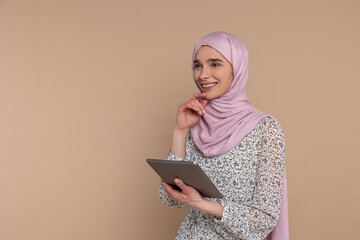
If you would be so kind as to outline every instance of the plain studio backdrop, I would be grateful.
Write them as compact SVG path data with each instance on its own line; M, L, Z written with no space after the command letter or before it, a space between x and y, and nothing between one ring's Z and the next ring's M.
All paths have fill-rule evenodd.
M207 33L218 30L231 32L243 40L249 49L250 57L247 91L252 105L276 118L282 126L286 138L290 228L291 240L346 239L358 239L359 215L359 141L360 127L359 120L360 2L356 0L325 0L288 1L284 0L179 1L157 0L147 1L31 0L1 0L0 6L0 240L64 240L173 239L187 209L168 209L159 202L157 194L159 178L145 162L145 158L166 158L170 145L178 104L188 99L197 90L193 82L190 67L192 50L195 42Z

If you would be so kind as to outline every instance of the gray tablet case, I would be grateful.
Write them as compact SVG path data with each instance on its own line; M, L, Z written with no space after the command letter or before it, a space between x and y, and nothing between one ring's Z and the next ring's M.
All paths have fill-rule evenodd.
M176 161L166 160L150 159L146 159L147 162L157 173L165 182L172 186L176 186L173 180L177 177L181 179L185 184L193 187L198 190L200 194L204 197L217 198L223 198L223 196L216 187L202 170L199 165L193 162L185 161Z

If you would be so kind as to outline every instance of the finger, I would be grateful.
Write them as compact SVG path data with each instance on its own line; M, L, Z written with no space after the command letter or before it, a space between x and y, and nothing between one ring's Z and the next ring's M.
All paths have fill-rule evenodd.
M167 193L171 194L173 191L177 191L175 190L169 185L165 182L163 181L162 183L163 187Z
M162 184L164 188L170 186L161 178L160 177L161 184Z
M170 185L163 180L161 182L163 186L167 187L165 188L169 188L173 189Z
M183 104L179 106L178 112L181 113L185 113L189 110L191 110L195 112L198 112L198 109L195 108L195 106L193 106L193 104L189 102L187 102L183 103Z
M204 99L204 98L206 95L206 93L195 93L191 99L193 102L195 99L196 103L199 103L198 105L202 112L203 113L205 113L205 109L204 108L206 105L208 101L209 100ZM201 103L200 104L200 99L201 99ZM206 100L205 102L203 101Z
M192 102L188 102L186 105L186 107L194 111L195 112L196 112L200 115L202 115L202 111L199 107L199 106L196 105L195 102L191 101Z
M163 187L165 191L170 197L176 201L180 201L181 197L181 192L172 188L171 186L164 182L163 183Z
M187 186L181 179L177 178L175 178L174 181L175 183L182 191L186 190Z
M194 93L191 99L192 100L205 97L206 95L206 93Z
M199 102L197 101L199 100L193 100L189 103L193 105L196 110L196 112L200 115L204 114L203 113L203 108Z
M204 114L205 113L205 109L204 105L197 100L192 100L193 103L200 109L202 114Z
M207 105L208 101L207 99L203 99L201 102L201 105L204 107Z

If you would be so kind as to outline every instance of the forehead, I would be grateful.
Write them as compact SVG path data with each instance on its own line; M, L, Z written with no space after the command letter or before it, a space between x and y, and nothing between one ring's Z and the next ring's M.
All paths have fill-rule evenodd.
M195 57L196 60L207 60L209 58L217 58L221 59L226 60L223 55L213 48L209 46L205 45L200 48L199 49L196 54Z

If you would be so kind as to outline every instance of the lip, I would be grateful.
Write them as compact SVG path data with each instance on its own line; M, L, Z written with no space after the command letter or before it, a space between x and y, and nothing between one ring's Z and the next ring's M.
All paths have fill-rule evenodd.
M217 86L218 83L216 82L210 82L208 83L199 83L200 86L204 93L205 92L209 91L213 89ZM214 86L210 87L203 87L203 85L209 85L211 84L215 84Z

